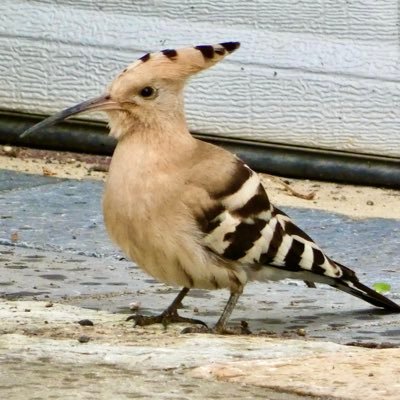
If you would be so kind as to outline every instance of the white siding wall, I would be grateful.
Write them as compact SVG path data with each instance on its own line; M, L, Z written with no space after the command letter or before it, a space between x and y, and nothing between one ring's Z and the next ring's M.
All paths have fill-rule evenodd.
M197 132L254 140L400 157L400 47L399 9L398 0L272 0L241 2L233 0L203 1L63 0L2 0L0 4L0 108L27 112L47 114L99 93L116 72L145 52L193 44L203 44L233 40L242 41L241 49L223 62L195 79L187 90L187 109L191 128Z

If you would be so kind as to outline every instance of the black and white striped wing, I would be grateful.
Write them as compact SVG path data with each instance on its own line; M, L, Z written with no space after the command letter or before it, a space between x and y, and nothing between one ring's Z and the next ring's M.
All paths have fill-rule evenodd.
M303 280L326 283L372 304L386 309L392 312L400 312L400 306L389 299L366 286L359 281L354 271L329 259L313 241L310 237L294 224L287 215L271 205L256 173L238 160L235 172L222 189L209 193L212 200L209 208L203 210L203 214L198 220L203 232L203 245L223 259L240 263L250 268L255 274L255 279L280 279L286 277L296 277Z
M244 164L238 161L237 172L227 184L227 189L213 195L214 199L218 201L218 207L213 206L213 212L209 213L207 224L203 224L205 235L203 244L223 258L248 265L266 265L293 272L309 271L316 274L339 279L343 274L342 269L325 255L312 239L292 222L289 217L271 204L257 174Z

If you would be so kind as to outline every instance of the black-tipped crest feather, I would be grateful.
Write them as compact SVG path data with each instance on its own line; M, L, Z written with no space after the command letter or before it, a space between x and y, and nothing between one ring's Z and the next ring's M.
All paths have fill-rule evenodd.
M222 46L230 53L234 51L240 47L240 42L223 42L225 43L220 43L221 47Z

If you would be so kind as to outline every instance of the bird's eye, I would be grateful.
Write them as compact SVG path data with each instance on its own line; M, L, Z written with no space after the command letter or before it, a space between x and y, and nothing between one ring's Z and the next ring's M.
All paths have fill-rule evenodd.
M140 91L140 96L147 98L152 97L155 93L155 89L153 87L147 86Z

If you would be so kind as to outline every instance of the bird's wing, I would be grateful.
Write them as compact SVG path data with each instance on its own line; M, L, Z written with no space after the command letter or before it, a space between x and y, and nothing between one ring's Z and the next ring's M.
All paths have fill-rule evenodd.
M354 271L328 258L308 235L295 225L288 216L271 204L257 174L242 162L231 156L219 161L220 173L213 175L209 172L215 169L215 165L206 165L196 169L195 175L201 178L192 184L201 189L189 208L194 211L193 215L201 231L201 244L223 260L236 262L248 266L254 266L256 270L264 266L273 267L278 271L285 271L284 276L297 276L302 279L325 283L362 299L374 305L395 312L400 312L400 305L360 283Z
M236 159L236 165L232 172L232 176L226 181L224 187L212 189L210 196L213 200L208 208L202 210L200 226L204 235L202 241L203 245L222 258L249 265L266 265L293 272L299 272L306 271L333 278L340 278L343 274L344 270L326 256L310 237L294 224L288 216L271 204L257 174L241 161Z

